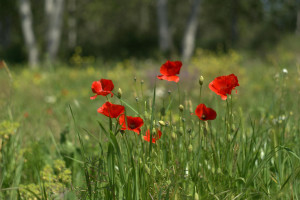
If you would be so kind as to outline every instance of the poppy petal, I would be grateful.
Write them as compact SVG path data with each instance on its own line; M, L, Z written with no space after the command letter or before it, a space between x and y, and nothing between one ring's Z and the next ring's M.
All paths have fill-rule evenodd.
M160 130L157 129L157 135L155 136L156 135L152 135L152 143L156 143L157 140L160 139L162 134ZM150 132L149 128L146 132L146 135L144 136L143 137L145 141L150 142Z
M112 91L114 89L114 85L112 81L107 79L101 79L100 81L102 86L102 90L105 91Z
M97 93L101 91L102 89L102 87L100 81L94 81L92 84L91 88L93 92L93 93Z
M214 120L216 118L217 114L212 108L209 108L204 105L206 104L199 104L196 109L195 112L195 113L198 117L201 120L205 121L210 120Z
M92 100L97 99L95 98L99 95L96 95L89 98Z
M236 88L235 87L239 86L238 80L236 76L233 74L229 74L231 75L217 77L209 84L209 88L218 95L220 95L222 100L226 100L227 98L227 94L231 94L232 90Z
M121 126L121 130L126 130L127 129L126 125L125 116L124 114L120 116L119 119L119 123Z
M182 62L180 61L169 61L169 60L161 66L160 71L160 72L162 75L157 76L158 79L163 80L178 82L179 81L179 77L177 76L176 75L180 73L180 70L182 66Z
M113 104L109 102L104 103L100 108L99 107L97 111L102 114L108 117L112 118L116 118L123 113L124 113L125 109L125 107L121 105Z
M93 93L96 93L97 95L106 96L110 93L112 98L113 96L112 90L114 89L114 85L112 81L107 79L102 79L99 81L94 81L92 84L91 88ZM93 96L91 99L95 99Z
M182 63L179 61L170 61L168 60L167 62L162 65L160 69L160 73L164 75L171 76L178 74L179 74L180 70L182 66Z
M156 77L161 80L173 81L177 83L177 81L178 83L180 78L179 77L174 75L174 76L159 75Z

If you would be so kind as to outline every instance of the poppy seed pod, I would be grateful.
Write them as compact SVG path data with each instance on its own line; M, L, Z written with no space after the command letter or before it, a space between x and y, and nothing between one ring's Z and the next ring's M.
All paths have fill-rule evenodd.
M180 103L179 107L178 107L181 112L183 112L184 108L185 107L181 104Z
M202 87L204 81L204 77L202 76L200 76L199 79L199 83Z
M179 130L179 132L181 135L184 134L184 130L183 127L180 127Z

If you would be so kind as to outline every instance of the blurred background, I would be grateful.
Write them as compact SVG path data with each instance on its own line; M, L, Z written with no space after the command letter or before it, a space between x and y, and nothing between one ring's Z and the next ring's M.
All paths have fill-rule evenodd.
M19 64L29 63L32 68L37 67L46 62L54 63L60 61L71 65L83 58L85 62L117 60L122 60L130 58L146 59L153 58L176 58L188 61L198 48L226 52L231 49L242 50L262 56L267 51L288 35L300 35L300 0L162 0L110 0L0 0L0 59L4 59L8 62Z

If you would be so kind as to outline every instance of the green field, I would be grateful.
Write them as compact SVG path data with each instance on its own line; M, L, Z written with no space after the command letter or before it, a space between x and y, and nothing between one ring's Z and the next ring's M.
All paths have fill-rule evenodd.
M160 67L166 60L140 60L130 59L118 62L79 62L75 65L59 64L43 70L32 71L22 66L15 66L8 64L8 68L0 68L0 199L175 199L300 199L300 79L299 50L294 39L286 40L271 51L259 56L237 51L214 53L198 49L190 63L183 63L178 84L157 79ZM117 122L112 118L112 132L110 132L110 119L96 111L107 99L101 95L92 101L91 83L103 78L112 80L115 86L113 99L107 96L111 102L125 105L127 115L142 117L145 123L142 127L140 136L131 130L124 133L116 132ZM238 77L240 85L225 102L208 88L208 84L216 77L232 73ZM217 119L206 122L200 121L196 115L191 115L199 103L203 103L217 111ZM162 136L155 144L147 142L143 138L147 129L157 129L161 130ZM204 78L201 100L199 80L201 74ZM120 87L122 91L121 101L116 94ZM184 108L182 112L178 108L180 103ZM159 121L167 123L164 127Z

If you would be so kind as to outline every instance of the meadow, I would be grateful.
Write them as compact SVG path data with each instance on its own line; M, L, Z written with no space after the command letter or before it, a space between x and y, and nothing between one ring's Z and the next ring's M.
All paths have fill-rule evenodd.
M0 199L172 199L300 199L300 114L300 81L299 48L294 39L287 39L272 50L263 53L259 56L248 53L234 51L213 53L199 48L189 64L184 62L179 75L180 79L178 83L157 79L161 66L168 59L154 60L141 60L133 59L111 62L94 61L77 56L72 66L60 64L44 69L33 71L20 66L2 65L0 74ZM96 111L107 101L123 105L127 116L140 117L144 120L140 135L130 130L120 131L120 126L117 120L103 115ZM240 83L225 100L209 89L209 83L217 77L235 73ZM92 83L101 79L111 79L114 85L113 96L99 96L93 100L89 98L95 95L91 89ZM194 113L197 106L202 103L215 110L217 114L215 120L202 121ZM147 130L156 138L155 144L144 139ZM204 79L198 82L201 75Z

